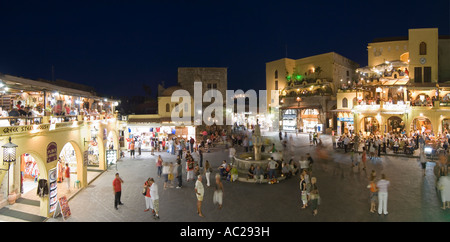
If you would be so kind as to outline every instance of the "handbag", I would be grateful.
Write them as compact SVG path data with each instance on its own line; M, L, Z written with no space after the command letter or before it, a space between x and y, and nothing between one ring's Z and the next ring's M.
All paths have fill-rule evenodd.
M142 194L145 196L147 193L147 188L143 188Z

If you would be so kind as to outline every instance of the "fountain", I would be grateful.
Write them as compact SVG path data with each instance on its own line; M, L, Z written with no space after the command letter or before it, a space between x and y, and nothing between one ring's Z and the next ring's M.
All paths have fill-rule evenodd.
M270 153L261 152L261 148L263 144L263 140L261 134L260 127L257 120L257 123L254 128L254 132L252 136L253 148L253 152L247 152L236 154L234 158L236 167L238 171L240 181L247 181L247 177L248 171L252 164L255 168L259 165L265 172L267 169L269 160L272 154ZM279 175L276 176L279 177Z

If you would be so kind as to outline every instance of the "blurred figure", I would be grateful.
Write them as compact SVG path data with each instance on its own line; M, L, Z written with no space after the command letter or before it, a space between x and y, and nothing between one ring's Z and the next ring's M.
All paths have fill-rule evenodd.
M390 181L387 180L385 174L383 174L382 173L381 178L382 179L377 182L378 192L378 202L379 200L378 208L378 213L380 216L383 212L385 216L386 215L388 214L387 207L388 192L388 188L390 185Z
M439 179L438 184L438 188L440 192L442 203L443 204L442 209L450 208L450 177L446 176L441 176Z

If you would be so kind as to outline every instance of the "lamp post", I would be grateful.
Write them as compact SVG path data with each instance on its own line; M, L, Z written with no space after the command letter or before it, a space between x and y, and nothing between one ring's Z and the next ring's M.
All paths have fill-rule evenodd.
M296 100L298 104L298 113L297 130L301 129L300 128L300 122L301 114L300 103L302 100L302 98L298 96L297 96Z
M11 142L11 137L9 137L9 142L2 146L3 152L3 163L4 167L6 164L7 168L7 169L0 168L0 170L6 171L8 172L7 183L7 190L8 200L10 203L11 204L14 202L10 200L9 195L9 170L11 163L14 164L15 164L16 160L16 148L19 146Z

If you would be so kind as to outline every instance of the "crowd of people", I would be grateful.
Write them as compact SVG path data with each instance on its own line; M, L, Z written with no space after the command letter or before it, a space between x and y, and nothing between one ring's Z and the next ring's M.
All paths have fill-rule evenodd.
M163 190L183 187L184 174L186 174L185 182L195 182L195 194L197 198L197 212L200 217L204 217L202 206L206 187L214 186L213 202L221 209L223 205L224 181L229 182L236 181L240 175L233 159L237 149L244 152L252 149L251 138L252 132L227 134L224 132L220 135L207 135L198 141L191 138L186 140L178 138L172 140L173 148L167 147L159 151L167 151L176 156L176 162L165 162L159 154L156 162L158 178L163 178ZM310 153L300 155L300 159L295 160L292 135L288 138L287 133L279 136L282 149L277 149L275 143L264 143L262 150L272 155L265 169L259 165L251 165L247 172L247 180L253 180L256 184L265 181L272 184L282 179L299 178L299 199L302 210L312 206L313 216L317 215L320 202L319 190L317 184L317 177L313 176L313 168L314 160ZM382 136L378 135L346 134L333 141L333 148L343 148L345 153L350 152L351 168L366 170L366 159L376 160L380 158L381 153L386 153L388 149L395 153L403 149L419 152L419 162L425 175L427 158L424 151L425 143L434 138L432 134L416 132L410 137L397 133L388 133ZM388 214L388 191L391 183L384 173L378 179L376 173L373 169L368 178L367 188L369 191L370 213ZM443 202L443 209L450 208L450 180L448 173L447 151L450 134L444 133L439 141L442 149L439 160L434 167L434 173L436 177L436 188ZM226 144L229 154L229 161L223 160L219 167L214 168L208 160L203 160L202 154L209 148L213 147L219 143ZM152 195L151 190L153 178L149 178L144 185L147 190L142 193L146 198L146 207L144 211L152 210L155 219L159 219L157 195ZM319 134L310 134L310 145L316 147L314 155L320 160L328 159ZM285 161L284 157L290 157L289 161ZM212 181L210 173L214 173ZM121 203L119 198L117 205ZM206 179L205 184L202 179ZM153 196L157 198L152 200Z

